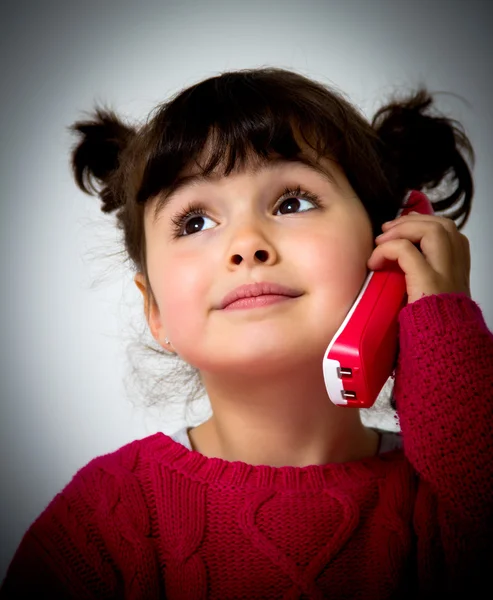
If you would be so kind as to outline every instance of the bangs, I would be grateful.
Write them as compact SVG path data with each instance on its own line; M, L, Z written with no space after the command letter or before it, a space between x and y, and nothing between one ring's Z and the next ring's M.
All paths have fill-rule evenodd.
M183 92L160 109L148 126L146 161L136 199L138 205L164 192L168 195L178 188L185 178L182 173L193 165L195 173L207 178L213 173L220 177L247 168L254 168L273 160L300 161L313 166L314 162L303 155L303 143L315 152L317 159L322 156L329 158L344 168L347 142L351 135L345 101L322 86L294 73L277 69L265 69L260 71L244 71L229 73L203 81ZM205 164L198 164L205 154Z

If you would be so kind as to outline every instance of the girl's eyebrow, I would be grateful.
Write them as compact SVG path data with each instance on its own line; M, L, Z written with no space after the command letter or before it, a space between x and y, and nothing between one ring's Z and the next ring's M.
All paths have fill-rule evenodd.
M336 184L336 178L327 166L323 167L318 163L311 160L305 157L299 156L295 159L275 158L266 159L245 171L249 173L261 171L271 171L281 166L292 165L300 165L307 169L320 175L331 184ZM160 194L154 210L153 223L156 222L160 214L165 207L176 194L180 190L188 189L198 185L220 179L221 176L214 174L205 175L200 173L180 177L173 185L167 188L165 192Z

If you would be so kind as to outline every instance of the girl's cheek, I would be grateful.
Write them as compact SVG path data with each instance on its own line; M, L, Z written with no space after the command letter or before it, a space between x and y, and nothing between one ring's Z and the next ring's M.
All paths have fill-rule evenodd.
M180 321L193 319L193 315L207 308L206 304L211 292L210 287L207 282L210 281L207 266L201 261L177 261L173 266L169 266L167 272L167 276L168 283L163 290L163 307L169 320L176 320Z

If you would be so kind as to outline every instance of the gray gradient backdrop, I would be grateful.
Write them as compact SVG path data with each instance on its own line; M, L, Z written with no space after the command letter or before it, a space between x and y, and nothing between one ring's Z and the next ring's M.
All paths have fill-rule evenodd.
M106 0L23 2L2 2L0 16L1 106L0 116L1 282L1 464L0 581L24 531L79 469L93 458L160 429L170 434L182 423L164 421L132 406L125 388L125 351L130 324L141 323L140 299L129 270L118 260L108 261L101 257L119 248L112 218L101 215L98 199L86 196L76 189L67 165L71 140L66 128L96 101L109 102L125 116L142 120L156 104L187 85L227 69L271 65L292 68L341 89L369 118L391 91L424 82L432 89L458 93L470 103L443 96L438 106L463 123L477 151L476 195L470 220L464 231L470 240L472 253L472 294L493 329L493 288L491 280L493 201L492 185L493 119L491 104L492 23L490 3L477 1L316 0L274 2L254 1L110 2Z

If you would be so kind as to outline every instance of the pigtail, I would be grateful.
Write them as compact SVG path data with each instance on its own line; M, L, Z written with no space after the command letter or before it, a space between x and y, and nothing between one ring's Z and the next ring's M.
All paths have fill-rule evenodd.
M122 155L136 135L136 131L120 121L112 110L97 108L94 113L92 120L75 122L69 129L79 135L79 142L73 149L71 159L71 165L76 183L81 190L92 195L97 194L102 200L101 210L106 213L114 211L124 203L123 194L118 182L121 178L118 173L121 162Z
M372 125L381 140L384 167L392 187L401 198L410 190L430 191L437 187L447 178L456 183L455 190L448 196L435 201L431 198L435 212L442 211L450 208L463 197L463 204L445 216L455 220L463 216L462 222L457 225L459 229L463 227L469 217L474 189L472 175L466 160L467 155L473 166L475 157L471 143L458 122L440 115L433 116L427 113L433 102L433 98L426 90L421 89L404 101L394 101L379 109L373 118Z

